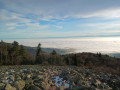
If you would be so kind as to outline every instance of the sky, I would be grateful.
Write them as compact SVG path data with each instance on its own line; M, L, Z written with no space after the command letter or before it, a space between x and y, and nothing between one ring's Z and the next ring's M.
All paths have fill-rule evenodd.
M0 0L0 39L22 39L33 38L62 38L81 37L115 37L120 36L120 0Z

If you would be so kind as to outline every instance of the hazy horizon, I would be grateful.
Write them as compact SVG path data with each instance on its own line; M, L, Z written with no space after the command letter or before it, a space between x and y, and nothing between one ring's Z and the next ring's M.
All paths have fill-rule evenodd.
M0 39L2 39L11 43L15 40L19 42L21 44L28 46L36 46L39 42L41 43L43 47L62 48L72 48L76 50L76 52L85 52L83 51L92 52L119 52L120 50L120 19L120 0L67 0L17 0L0 0Z
M95 52L108 53L120 53L120 37L96 37L98 38L94 37L88 37L84 38L86 37L83 37L79 38L70 38L54 39L2 39L6 42L13 43L11 42L16 41L20 44L22 44L26 46L37 47L38 43L41 43L42 45L42 47L47 48L51 48L66 49L72 49L76 50L73 52L90 52L97 53Z

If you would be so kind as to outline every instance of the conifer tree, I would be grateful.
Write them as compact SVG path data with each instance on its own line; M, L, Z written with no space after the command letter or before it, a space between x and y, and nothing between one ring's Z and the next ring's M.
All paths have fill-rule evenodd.
M14 41L12 45L13 45L13 46L10 51L12 52L10 52L12 59L12 64L14 64L14 57L19 55L19 45L17 41Z
M37 47L36 56L39 56L42 51L41 48L41 44L39 43Z
M57 54L55 50L53 50L51 54L54 55L56 55Z
M37 47L36 56L36 63L42 64L43 59L41 47L41 46L40 42Z
M19 53L19 43L16 41L14 41L13 44L13 48L12 49L16 54L17 56Z
M19 53L21 57L22 55L22 59L25 59L26 57L26 51L23 45L21 45L20 48Z
M75 53L74 60L74 65L77 66L78 65L77 56Z

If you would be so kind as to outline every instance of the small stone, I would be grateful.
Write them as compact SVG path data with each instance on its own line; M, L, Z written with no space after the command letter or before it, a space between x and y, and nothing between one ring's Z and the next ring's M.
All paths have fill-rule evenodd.
M5 90L15 90L17 89L9 84L7 84L5 88Z
M51 86L50 90L56 90L57 88L57 86L53 85L55 86Z
M44 78L44 75L38 75L37 78L42 79Z
M112 90L112 88L107 85L104 85L104 89L107 90Z
M64 90L68 88L65 86L60 86L59 88L60 90Z
M30 90L43 90L38 87L34 85L32 85L27 89Z
M46 82L42 82L42 87L44 90L48 90L50 88L50 84L49 84Z
M9 79L13 81L15 80L15 77L13 76L12 75Z
M33 84L36 86L40 87L41 89L42 87L42 81L44 80L40 79L36 79L38 80L34 80Z
M4 83L0 83L0 90L4 89L5 84Z
M21 77L18 75L16 75L15 78L17 80L21 80Z
M25 86L25 82L22 80L18 80L20 81L16 81L14 84L14 85L17 89L22 90Z
M102 83L98 80L96 80L95 84L98 88L98 84L99 85Z
M4 83L5 83L5 79L3 78L1 78L1 82Z
M33 82L34 81L30 78L25 80L25 84L32 84Z
M44 72L47 70L45 69L41 70Z
M27 78L30 78L32 76L29 74L28 73Z

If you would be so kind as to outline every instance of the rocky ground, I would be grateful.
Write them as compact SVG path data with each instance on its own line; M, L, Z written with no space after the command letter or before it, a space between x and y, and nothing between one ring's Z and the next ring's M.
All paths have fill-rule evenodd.
M108 74L109 73L95 72L94 70L79 68L81 67L67 66L49 66L31 65L22 66L24 65L20 66L1 66L0 69L0 90L113 90L120 90L120 76Z

